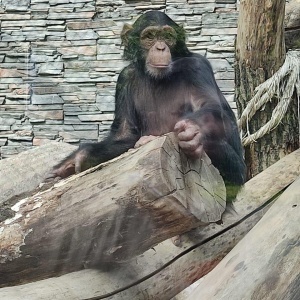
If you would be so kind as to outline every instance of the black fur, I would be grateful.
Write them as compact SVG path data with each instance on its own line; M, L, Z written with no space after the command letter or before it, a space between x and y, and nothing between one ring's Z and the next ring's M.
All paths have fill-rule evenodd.
M189 119L198 124L205 134L203 141L204 149L220 172L228 186L238 187L244 183L245 177L245 167L240 139L234 114L218 87L215 80L212 69L207 59L200 55L192 53L186 47L184 34L181 28L162 12L149 12L138 18L129 34L129 43L124 52L125 56L131 60L131 64L123 70L119 76L116 89L115 117L109 135L101 143L84 144L55 168L59 170L66 162L72 160L80 150L86 151L86 163L83 168L103 162L118 156L134 146L140 137L146 135L160 135L174 130L174 126L180 119ZM175 47L171 49L172 61L169 74L162 78L156 78L149 75L145 69L145 59L137 41L142 30L148 26L153 25L168 25L177 30L178 40Z

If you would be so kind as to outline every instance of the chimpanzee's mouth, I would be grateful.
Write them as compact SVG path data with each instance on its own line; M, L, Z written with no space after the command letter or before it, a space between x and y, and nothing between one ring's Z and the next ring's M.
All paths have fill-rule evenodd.
M153 68L161 69L166 68L170 67L169 66L169 64L154 64L148 63L147 65Z
M167 64L169 65L163 64L155 64L147 63L146 68L146 70L147 74L154 78L159 79L161 79L167 77L172 71L172 64Z

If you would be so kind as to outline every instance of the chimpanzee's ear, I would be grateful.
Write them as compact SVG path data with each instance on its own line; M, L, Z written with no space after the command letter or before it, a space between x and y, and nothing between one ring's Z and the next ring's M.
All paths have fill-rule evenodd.
M128 44L129 38L128 40L129 35L133 28L132 26L126 23L125 23L122 30L121 35L121 36L122 43L125 47L129 45Z

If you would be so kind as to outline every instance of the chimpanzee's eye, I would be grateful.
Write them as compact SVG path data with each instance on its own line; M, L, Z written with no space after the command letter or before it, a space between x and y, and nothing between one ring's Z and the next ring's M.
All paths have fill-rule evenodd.
M146 36L145 37L146 39L153 40L155 38L155 34L152 32L148 32Z
M141 36L141 40L146 40L144 39L153 40L156 38L157 32L157 27L155 26L150 26L148 27L142 31Z
M164 26L163 29L163 33L164 39L169 46L171 46L175 45L177 36L176 32L172 27L168 26Z
M175 40L174 36L170 35L165 35L165 39L164 37L166 43L170 46L171 46L175 45L176 39Z

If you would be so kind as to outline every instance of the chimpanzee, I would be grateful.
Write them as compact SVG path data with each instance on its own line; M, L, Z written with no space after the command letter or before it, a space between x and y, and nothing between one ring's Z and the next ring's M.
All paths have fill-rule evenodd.
M208 154L214 166L218 168L226 183L233 187L239 187L244 183L245 175L245 165L243 159L242 148L234 114L218 87L215 80L212 69L207 59L200 55L190 52L186 46L184 29L163 13L158 11L149 11L139 17L132 27L126 24L121 34L122 41L125 47L123 56L132 63L123 69L117 81L115 100L115 118L112 124L109 135L102 142L83 144L54 168L50 177L65 177L116 157L130 149L145 144L154 137L174 131L178 138L179 145L186 155L192 158L199 158L204 150Z

